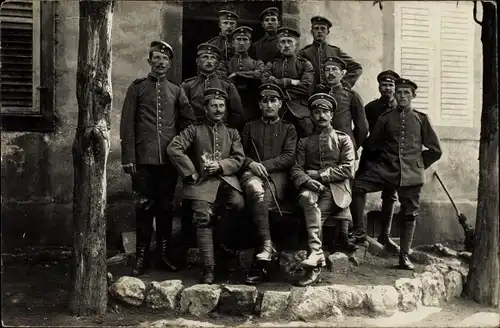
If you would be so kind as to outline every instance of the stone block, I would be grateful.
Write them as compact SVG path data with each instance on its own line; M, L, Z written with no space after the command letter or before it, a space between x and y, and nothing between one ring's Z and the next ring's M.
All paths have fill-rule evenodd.
M396 290L393 286L383 285L377 286L367 286L366 291L366 295L365 302L366 308L376 315L385 316L389 316L393 315L397 308L398 303L399 299L399 295Z
M363 303L365 299L365 292L359 287L343 285L331 285L327 287L329 287L332 293L334 299L334 303L341 309L354 309L360 307Z
M153 309L166 309L170 311L174 311L177 307L180 294L183 288L183 284L181 280L168 280L160 282L155 281L151 282L151 287L149 292L146 298L146 305Z
M119 278L119 279L109 287L109 292L114 298L134 306L140 306L143 302L145 298L146 294L146 287L143 281L137 278L133 277L124 276Z
M288 291L283 292L279 291L265 291L263 294L261 306L260 316L264 318L276 317L280 317L284 314L286 309L288 305L288 301L291 293Z
M450 271L444 275L444 281L446 294L445 295L445 301L449 301L456 297L460 297L462 293L463 287L463 278L462 274L457 271Z
M335 269L348 267L349 263L349 259L347 255L343 253L337 252L329 255L327 259L327 265L328 271L333 272L335 271Z
M422 282L422 304L426 306L439 306L441 301L445 299L446 293L443 275L438 272L425 272L418 276Z
M409 279L411 278L400 278L395 281L395 288L398 293L398 306L401 311L406 312L410 312L416 310L418 306L422 305L422 281L417 278Z
M234 314L238 315L246 313L247 314L252 313L255 307L255 303L257 298L257 289L255 286L235 285L222 285L221 290L219 302L219 309L221 313L230 314Z
M180 313L188 313L194 316L203 316L211 312L216 308L220 298L221 290L219 285L197 284L183 290L181 294L180 305Z
M333 294L329 286L323 286L313 287L309 286L304 288L293 287L291 291L288 308L286 312L286 316L293 320L300 320L304 321L315 320L321 317L326 317L337 316L342 313L336 306Z

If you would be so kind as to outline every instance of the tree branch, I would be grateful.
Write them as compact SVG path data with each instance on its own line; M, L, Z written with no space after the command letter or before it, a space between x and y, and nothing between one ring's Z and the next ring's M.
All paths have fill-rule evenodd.
M482 26L482 22L478 20L477 15L477 1L473 1L474 6L473 9L473 16L474 20L478 25Z

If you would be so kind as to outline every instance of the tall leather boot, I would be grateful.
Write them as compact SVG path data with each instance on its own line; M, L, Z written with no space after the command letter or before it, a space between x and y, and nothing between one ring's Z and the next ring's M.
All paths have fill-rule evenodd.
M362 245L366 245L367 241L366 228L367 230L367 221L366 216L364 212L366 201L366 194L353 194L352 203L351 201L350 210L352 215L353 221L353 232L351 238L351 242L355 244Z
M148 205L148 203L144 203L136 208L136 262L134 268L131 273L132 276L139 276L145 273L148 268L149 270L150 262L149 256L150 250L151 238L153 229L152 224L153 220L153 216Z
M399 264L397 268L407 270L414 270L414 266L411 262L409 258L409 253L410 251L416 225L416 218L414 217L407 218L401 223L400 234L400 247Z
M381 231L378 237L378 242L384 246L384 250L389 253L396 254L400 253L400 248L390 237L392 222L394 214L394 201L390 200L384 199L382 203L381 214Z
M171 272L175 272L179 270L179 268L172 264L168 258L168 254L169 244L172 232L172 223L171 218L164 215L160 216L159 214L156 218L156 232L157 248L159 255L159 266L165 270Z
M252 212L253 218L257 226L259 238L262 240L262 246L261 250L255 257L257 261L270 262L275 252L271 239L269 224L269 213L268 204L262 200L254 202L252 208Z
M302 266L310 268L322 267L326 266L325 256L322 249L321 230L321 214L320 209L316 206L310 206L304 209L304 210L308 240L308 245L310 252L309 257L305 260L301 262Z
M212 284L215 278L214 275L215 260L214 257L213 233L211 228L197 228L196 233L197 244L199 248L202 261L203 265L203 274L201 279L201 283L208 284Z
M266 270L261 266L257 263L257 262L255 255L252 261L250 269L245 278L245 284L250 285L255 285L261 283L264 279L266 274Z

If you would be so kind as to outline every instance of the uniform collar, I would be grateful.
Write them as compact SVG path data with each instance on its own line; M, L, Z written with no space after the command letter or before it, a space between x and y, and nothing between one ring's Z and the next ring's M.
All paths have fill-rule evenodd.
M319 127L315 127L315 131L318 135L322 135L329 134L334 130L332 126L330 124L328 127L321 129Z
M286 56L280 53L281 58L288 60L295 58L297 56L296 53L291 54L293 55L287 56Z
M149 73L148 75L148 79L149 79L155 82L161 82L167 80L166 75L163 75L159 77L153 74L154 73Z
M202 79L200 80L205 80L210 78L212 77L216 77L215 70L214 72L208 75L201 72L200 71L199 77Z
M403 113L408 113L412 111L412 110L411 106L406 108L402 108L398 106L396 106L396 107L400 113L405 112Z
M314 39L312 44L318 47L320 47L324 45L325 43L326 45L326 40L321 42L315 40Z
M225 124L224 123L223 121L215 122L206 117L204 119L204 124L205 124L213 128L213 127L217 126L218 127Z
M279 122L280 120L280 119L278 116L277 118L273 120L265 119L265 118L261 116L261 120L266 124L275 124Z
M344 88L343 87L342 83L340 83L336 85L331 87L329 86L332 91L335 90L340 89Z
M249 56L248 53L249 52L242 53L242 54L235 52L234 57L239 58L247 58Z

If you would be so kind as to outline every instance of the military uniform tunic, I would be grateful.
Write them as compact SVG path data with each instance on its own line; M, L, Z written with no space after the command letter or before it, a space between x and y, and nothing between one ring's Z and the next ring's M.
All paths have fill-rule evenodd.
M277 45L277 34L272 36L265 36L251 45L249 52L250 56L257 59L262 61L266 64L274 59L279 57L280 55Z
M227 103L227 111L226 116L227 124L232 127L238 129L242 127L245 121L244 112L239 94L234 84L228 80L218 78L215 74L208 75L200 74L198 76L187 79L181 85L194 111L197 123L205 120L204 101L204 91L208 88L218 88L225 91L229 95L229 100Z
M228 60L233 56L235 52L231 40L226 37L227 36L221 35L219 35L207 41L207 43L211 44L217 47L218 47L221 52L221 60L227 61Z
M397 107L397 103L394 98L389 101L382 98L378 98L368 103L365 107L365 113L369 128L370 133L371 133L376 122L380 115L389 109L393 109Z
M120 128L120 134L122 150L122 164L130 163L159 165L167 162L164 152L168 144L177 133L195 121L193 110L183 89L176 84L163 77L159 79L150 74L147 78L135 80L128 88L123 105Z
M245 121L251 121L257 119L260 115L260 109L257 102L258 96L258 87L260 83L261 74L265 67L264 63L260 60L253 59L247 54L239 55L241 54L235 54L227 63L226 70L227 68L227 77L234 73L238 75L231 79L235 85L239 93L245 114Z
M244 128L242 134L242 142L246 157L243 168L247 169L249 164L260 159L262 164L270 175L270 179L275 186L278 199L284 199L286 189L288 172L294 163L297 139L297 132L292 124L282 120L278 120L275 122L265 121L261 118L247 123ZM254 174L250 170L245 170L242 176L242 183ZM252 144L252 139L258 152L257 154Z
M303 57L311 62L314 68L315 75L314 76L315 80L314 81L315 85L320 84L325 84L324 79L325 79L323 65L324 60L329 57L337 57L343 60L347 65L347 72L342 80L344 84L346 82L351 89L362 74L362 66L346 53L338 47L329 44L325 42L320 43L313 41L313 43L302 48L297 55Z
M221 122L217 123L212 122L207 119L200 123L191 125L174 138L168 147L167 152L173 164L176 168L180 176L184 178L196 173L200 175L199 182L194 185L186 184L183 187L183 198L194 200L205 201L211 203L215 201L218 190L222 179L235 189L241 192L241 187L236 175L244 163L245 157L239 134L236 130L228 127ZM218 161L223 171L217 176L206 176L204 168L204 160L211 160ZM191 149L190 156L186 154L187 149Z
M337 106L333 113L332 125L335 129L343 132L350 136L356 151L361 146L368 135L369 128L361 98L354 90L347 89L341 85L339 85L330 89L328 93L335 98L337 102ZM354 129L352 126L354 123Z

